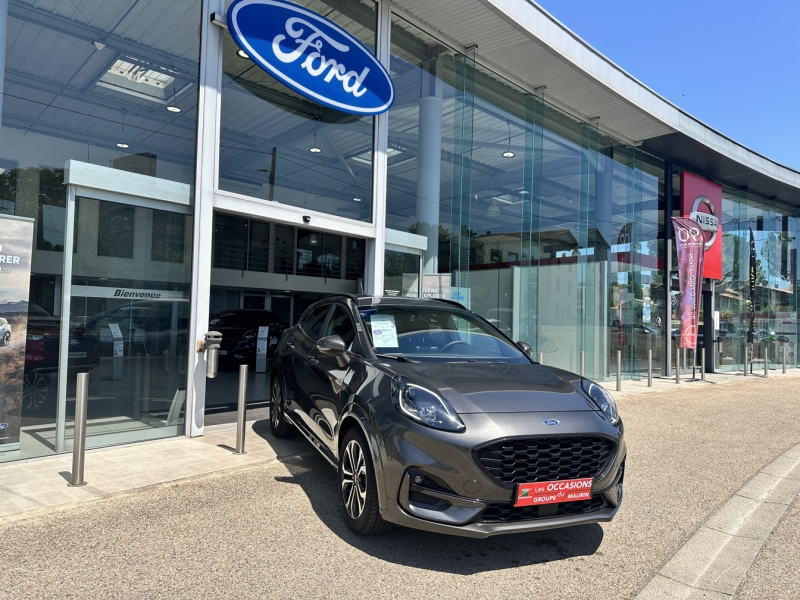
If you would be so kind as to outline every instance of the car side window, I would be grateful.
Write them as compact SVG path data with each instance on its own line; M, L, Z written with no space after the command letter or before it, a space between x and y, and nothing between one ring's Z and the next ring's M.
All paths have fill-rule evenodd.
M325 305L314 309L302 323L301 327L309 338L315 341L321 337L320 333L330 307L330 305Z
M355 328L352 319L344 307L336 305L322 337L336 335L342 338L348 351L352 350L353 345L355 338Z

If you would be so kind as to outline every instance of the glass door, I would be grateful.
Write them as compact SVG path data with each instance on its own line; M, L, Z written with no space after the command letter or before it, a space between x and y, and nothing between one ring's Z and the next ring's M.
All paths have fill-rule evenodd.
M422 280L421 269L421 250L389 246L385 251L384 294L388 296L419 297Z

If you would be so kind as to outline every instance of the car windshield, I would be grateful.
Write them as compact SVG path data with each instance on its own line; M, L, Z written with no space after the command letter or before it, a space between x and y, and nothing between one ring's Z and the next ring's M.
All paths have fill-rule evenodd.
M530 363L529 359L515 346L490 325L470 313L444 307L409 306L391 306L361 310L360 314L376 354L402 357L413 360L427 362L485 361L519 363Z

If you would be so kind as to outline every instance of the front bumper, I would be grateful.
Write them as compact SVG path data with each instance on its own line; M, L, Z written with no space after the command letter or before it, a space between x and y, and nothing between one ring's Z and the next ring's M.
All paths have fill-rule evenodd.
M462 415L470 435L415 430L413 425L386 447L392 460L384 461L385 475L386 498L380 513L385 520L407 527L461 536L480 538L501 534L529 532L591 523L611 521L618 511L622 498L626 451L621 424L615 428L591 411L579 413L563 413L546 416L558 418L566 427L555 436L550 428L537 427L542 421L542 413L529 413L525 419L521 414ZM475 460L473 450L492 439L522 437L546 437L600 436L614 443L614 451L604 466L593 475L592 500L522 508L513 506L516 487L504 484L493 477ZM496 432L504 434L489 437Z

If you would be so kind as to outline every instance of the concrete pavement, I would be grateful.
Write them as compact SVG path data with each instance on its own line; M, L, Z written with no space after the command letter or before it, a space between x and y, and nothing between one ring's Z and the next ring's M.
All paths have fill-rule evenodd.
M800 441L800 421L797 417L800 378L778 375L765 380L755 378L728 384L682 384L665 393L620 394L618 400L625 423L629 450L625 503L614 523L474 541L400 529L369 540L352 536L340 519L335 472L302 441L280 461L263 457L253 465L160 484L134 492L118 492L102 500L42 509L1 518L0 597L19 598L99 598L216 596L221 598L280 597L340 597L635 598L690 542L737 495L747 499L748 485L761 475L778 477L769 465L784 453L791 460ZM798 507L796 498L758 552L735 598L798 598ZM731 597L690 586L694 597ZM227 461L215 452L228 450L210 443L215 460ZM728 528L743 522L734 509ZM713 558L700 547L694 560ZM249 442L271 439L250 434ZM179 440L189 445L205 443L194 440ZM691 597L682 593L655 597ZM139 445L152 448L172 442ZM87 458L87 481L93 476ZM6 479L0 466L0 487Z

